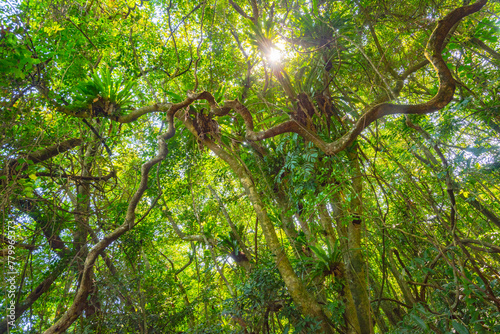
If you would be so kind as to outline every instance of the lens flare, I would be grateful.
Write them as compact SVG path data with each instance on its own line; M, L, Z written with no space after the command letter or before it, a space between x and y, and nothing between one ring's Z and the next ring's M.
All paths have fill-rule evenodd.
M283 56L280 50L276 48L272 48L269 52L267 56L268 60L271 64L277 64L281 63Z

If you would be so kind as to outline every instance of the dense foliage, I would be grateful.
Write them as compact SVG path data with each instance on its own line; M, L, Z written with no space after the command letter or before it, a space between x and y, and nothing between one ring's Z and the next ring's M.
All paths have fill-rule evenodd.
M464 1L283 0L273 2L256 0L164 1L104 0L100 1L20 0L0 3L0 194L2 229L0 236L3 270L0 333L459 333L500 333L500 139L500 2Z

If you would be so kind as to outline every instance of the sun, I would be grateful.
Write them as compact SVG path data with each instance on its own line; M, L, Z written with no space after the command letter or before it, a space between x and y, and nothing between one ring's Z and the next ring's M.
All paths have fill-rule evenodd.
M283 57L282 53L279 49L272 47L274 48L271 48L267 55L268 61L272 64L277 64L281 63Z
M283 64L288 59L290 55L288 51L287 45L283 39L278 39L273 41L273 42L270 46L265 53L267 60L271 66L279 66Z

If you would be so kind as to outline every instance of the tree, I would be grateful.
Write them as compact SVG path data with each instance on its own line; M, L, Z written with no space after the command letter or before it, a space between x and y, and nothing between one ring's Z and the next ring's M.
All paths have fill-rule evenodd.
M473 3L418 1L403 5L380 1L283 1L273 3L231 0L196 3L152 1L53 2L43 1L1 5L2 81L2 193L4 254L15 253L15 261L6 258L16 288L1 305L7 311L12 300L16 312L3 320L0 330L10 331L62 333L70 329L81 332L269 332L373 333L378 332L494 332L500 330L498 268L498 164L499 104L498 4L480 0Z

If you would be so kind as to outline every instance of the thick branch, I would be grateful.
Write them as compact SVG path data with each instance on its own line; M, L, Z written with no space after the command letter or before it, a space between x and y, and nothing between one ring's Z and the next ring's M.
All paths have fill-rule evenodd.
M499 228L500 228L500 218L493 212L483 205L478 201L475 199L468 199L464 197L466 196L460 195L461 198L465 200L487 218L492 222Z
M22 159L25 161L31 160L35 164L45 161L49 159L67 151L81 144L82 140L78 138L73 138L50 146L25 155L17 159L12 159L7 163L7 167L0 171L0 175L6 175L22 162L19 161ZM12 171L15 172L19 172L27 168L28 166L25 162L18 171Z
M484 246L480 248L475 246L475 249L490 253L500 253L500 247L483 241L471 239L460 239L460 243L467 245L472 244L476 244L482 246Z
M256 188L252 177L245 165L241 163L215 142L206 137L200 137L190 118L179 116L188 130L195 136L199 138L203 145L207 147L227 163L238 177L245 190L245 191L251 202L256 214L266 240L267 245L275 257L276 265L294 301L299 307L303 313L319 321L322 333L333 333L327 318L321 307L309 292L304 284L294 271L289 259L278 238L273 224L268 215L264 204Z
M227 101L222 109L217 109L215 103L208 102L212 105L212 112L216 115L225 115L233 108L243 119L246 125L246 135L248 140L260 140L289 132L294 132L311 141L326 154L332 155L340 152L352 144L359 134L373 122L387 115L402 114L425 114L434 112L443 108L452 100L455 90L455 81L441 54L446 37L452 28L463 18L481 9L488 0L480 0L472 5L461 7L454 10L443 19L439 21L428 41L425 53L427 60L416 65L403 74L403 77L426 65L427 61L433 65L439 79L439 89L435 96L427 102L414 105L398 105L387 103L376 104L358 119L353 128L340 138L330 143L325 142L293 120L285 122L265 131L255 133L253 121L251 114L239 101Z
M62 142L48 147L34 152L27 155L26 159L32 160L34 164L44 161L56 156L61 153L65 152L81 144L82 140L78 138L73 138Z
M36 173L34 174L38 177L42 177L61 178L65 178L73 180L92 181L107 181L112 178L116 177L116 171L112 171L106 175L101 177L95 176L88 176L70 175L65 173L61 174L48 172L42 172ZM30 176L26 175L21 175L23 176L19 176L19 178L27 178Z

